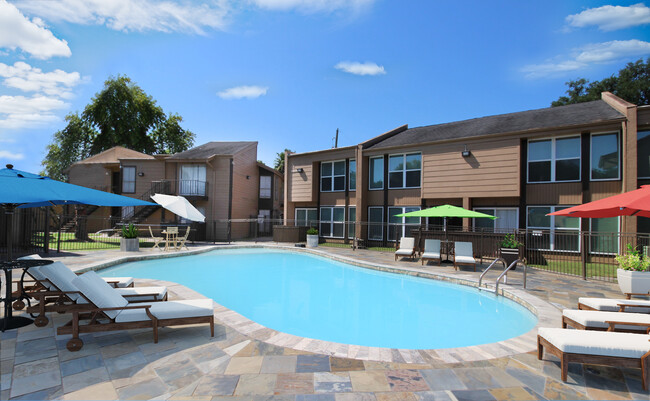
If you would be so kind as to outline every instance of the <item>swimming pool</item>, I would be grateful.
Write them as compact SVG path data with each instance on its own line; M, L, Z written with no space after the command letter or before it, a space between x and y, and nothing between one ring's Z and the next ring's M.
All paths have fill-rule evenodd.
M377 271L350 265L307 253L255 248L218 250L195 255L126 263L101 271L102 276L130 276L171 281L184 285L260 324L275 330L299 336L341 343L377 347L412 349L449 348L493 343L521 335L532 329L537 321L535 315L517 303L490 293L482 293L473 288L439 281Z

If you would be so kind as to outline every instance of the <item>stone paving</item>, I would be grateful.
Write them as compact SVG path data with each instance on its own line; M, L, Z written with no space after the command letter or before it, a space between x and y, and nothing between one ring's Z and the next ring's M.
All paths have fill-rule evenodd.
M427 358L424 351L418 363L409 363L402 357L391 358L392 362L374 360L369 355L351 358L275 345L248 334L238 326L217 319L215 337L211 339L207 325L161 328L159 344L153 344L151 329L134 330L83 335L84 346L81 351L73 353L64 348L69 336L57 336L54 329L69 320L64 314L52 314L49 325L42 328L30 326L2 333L0 339L0 399L113 399L342 401L508 400L579 399L650 399L650 394L641 389L641 370L576 364L570 364L569 379L566 383L560 381L559 360L547 354L540 362L534 352L509 353L506 357L471 358L472 351L454 353L454 363L442 358ZM529 270L526 290L521 289L522 273L519 269L510 275L506 291L524 291L561 308L575 307L579 296L621 297L617 285ZM467 269L455 273L452 266L422 266L406 259L394 263L392 254L372 251L320 247L318 251L341 257L401 269L408 274L429 274L454 279L476 281L479 274ZM114 263L127 255L116 251L95 251L57 257L76 271ZM171 299L194 298L200 295L182 286L165 282L169 289ZM160 281L137 279L136 285L158 285ZM486 282L494 282L497 272L488 274ZM215 317L226 309L215 304ZM150 251L142 251L143 255L156 255Z

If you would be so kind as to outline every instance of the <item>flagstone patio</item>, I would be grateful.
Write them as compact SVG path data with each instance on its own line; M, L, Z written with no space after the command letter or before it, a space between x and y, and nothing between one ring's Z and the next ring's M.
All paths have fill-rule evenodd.
M72 353L64 347L69 336L57 336L54 329L69 320L62 314L52 314L48 327L38 328L33 325L2 333L0 339L0 399L110 399L285 400L289 401L490 400L586 399L649 399L650 394L641 390L641 370L574 364L570 365L568 383L560 382L559 360L547 354L541 362L533 352L507 352L506 356L491 357L469 347L451 352L392 352L388 362L382 355L366 355L354 348L310 352L289 342L285 347L270 339L282 335L248 321L230 320L226 317L238 316L215 303L216 328L212 339L206 324L160 329L160 342L153 345L151 329L134 330L83 335L84 346L81 351ZM526 291L522 287L522 271L510 272L507 290L525 292L560 308L575 307L579 296L621 297L617 285L529 270ZM405 260L394 262L392 254L372 251L322 247L318 250L332 255L404 270L408 274L426 273L466 280L477 280L479 273L467 270L455 272L451 266L420 266L420 262ZM50 257L78 270L114 263L128 255L117 251L89 251L71 255ZM194 291L174 283L163 283L169 286L170 299L200 297ZM137 279L136 285L159 285L160 281ZM498 273L489 272L486 282L494 282ZM139 255L156 256L157 251L145 250ZM202 247L193 247L191 251L202 251Z

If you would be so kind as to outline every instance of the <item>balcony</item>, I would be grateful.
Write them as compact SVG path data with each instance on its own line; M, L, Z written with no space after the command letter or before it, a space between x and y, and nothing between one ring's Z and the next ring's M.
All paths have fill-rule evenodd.
M192 180L177 180L177 193L182 196L190 198L203 199L207 199L208 189L208 184L206 181Z

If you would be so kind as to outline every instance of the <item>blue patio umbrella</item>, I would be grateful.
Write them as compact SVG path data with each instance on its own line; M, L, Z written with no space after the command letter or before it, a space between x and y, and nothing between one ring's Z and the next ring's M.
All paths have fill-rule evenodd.
M7 243L8 263L12 262L12 240L11 231L14 209L55 205L78 204L83 204L101 206L145 206L150 205L157 206L154 203L79 186L62 182L34 174L13 169L13 165L7 165L6 169L0 169L0 206L4 206L7 217ZM11 269L2 267L6 270L7 290L6 296L10 298L5 300L5 314L0 325L3 331L8 328L16 328L31 323L31 319L20 317L11 317Z

